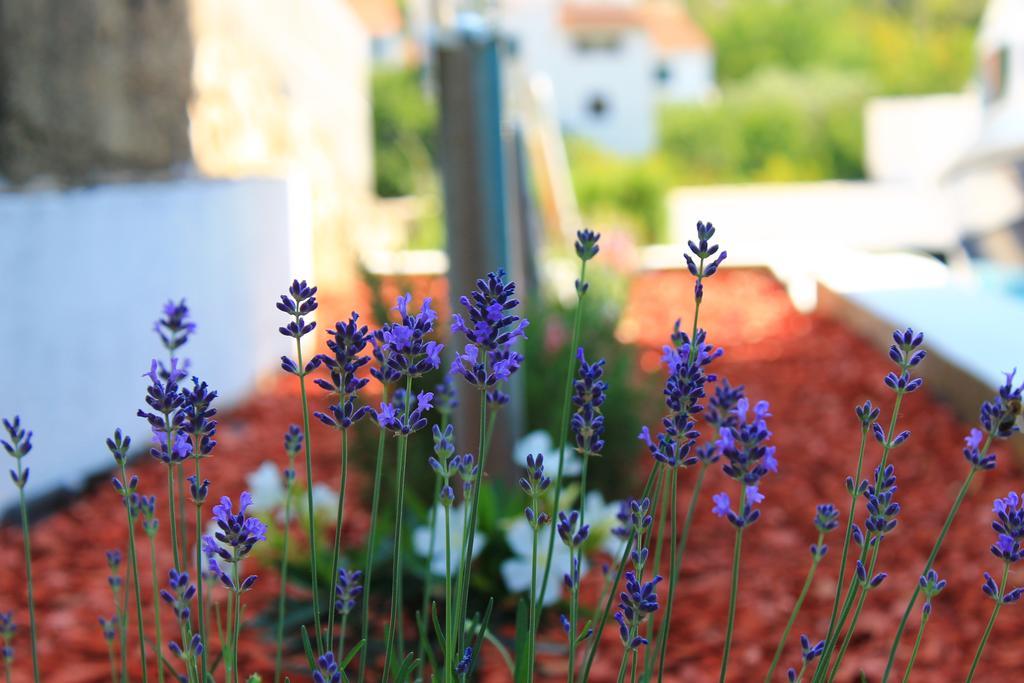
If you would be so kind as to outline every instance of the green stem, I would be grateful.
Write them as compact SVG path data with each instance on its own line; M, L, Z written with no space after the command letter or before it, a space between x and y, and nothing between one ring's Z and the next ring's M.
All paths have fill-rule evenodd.
M581 265L576 307L569 350L569 358L564 388L558 447L559 451L557 474L554 483L554 497L551 529L549 534L547 552L538 603L543 604L551 568L555 536L555 520L558 515L563 476L565 447L568 434L572 391L577 351L582 324L583 300L582 288L586 285L585 277L587 260L581 260ZM538 610L537 619L541 618Z
M941 531L932 549L921 575L925 574L931 569L945 538L978 470L972 467L965 480L948 514ZM920 593L920 585L915 581L915 588L913 592L900 622L891 647L886 667L882 679L882 683L886 683L893 667L900 640L912 610ZM980 451L981 458L987 455L993 436L989 434Z
M660 632L665 635L658 648L659 664L659 681L663 676L665 652L667 644L667 635L670 628L674 598L679 576L679 563L681 559L678 549L679 543L678 530L678 473L679 467L673 467L670 489L670 531L671 535L669 585L665 601L665 609L661 624ZM691 501L691 507L687 519L687 524L693 511L693 505L696 500L696 494ZM661 566L656 563L655 567ZM703 475L703 466L701 472Z
M127 625L128 621L127 612L127 595L125 592L125 600L120 599L121 591L120 587L113 587L112 590L115 613L117 618L120 664L121 679L123 683L127 683L128 678L127 667Z
M613 601L616 596L615 589L608 591L603 609L594 629L594 633L591 637L592 642L587 657L586 662L582 670L582 681L589 681L590 670L597 653L599 643L610 612ZM631 529L618 564L615 577L611 585L618 586L626 567L632 545L635 539L635 530ZM649 495L661 468L661 463L656 462L649 475L639 500L642 500Z
M445 527L445 544L446 548L445 561L445 646L444 669L444 683L451 683L453 670L452 666L454 655L453 628L452 580L451 561L451 539L450 506L446 504L444 509Z
M342 615L338 645L338 661L342 661L344 657L345 641L347 628L348 614L347 612Z
M1010 563L1005 561L998 594L996 597L995 605L980 642L965 683L971 683L990 635L999 612L1002 606L1002 599L1007 581Z
M336 524L330 577L332 588L328 600L331 605L328 614L326 641L329 649L333 641L334 619L336 611L333 606L338 583L338 572L339 558L341 551L341 535L344 517L344 506L347 483L348 457L348 430L343 428L341 432L341 476L336 517Z
M826 639L826 646L818 661L811 680L816 683L822 679L821 675L828 671L832 653L844 626L857 593L858 581L855 574L851 579L848 587L846 597L839 618L831 632ZM871 544L872 535L869 534L864 540L858 561L863 563L866 558L868 549Z
M404 500L408 435L404 434L398 438L398 474L396 481L395 521L392 582L391 611L390 623L391 627L391 636L385 644L384 674L381 681L386 681L390 663L393 639L398 642L399 658L404 647L402 640L402 618L403 612L401 603L403 522L404 514ZM404 420L407 425L412 401L412 375L406 377Z
M288 483L286 493L280 576L280 586L278 600L278 616L276 630L276 637L274 683L280 683L283 651L283 644L284 622L286 611L286 593L289 565L288 560L289 534L291 519L291 503L294 484L294 461L292 457L290 469L292 473L292 478Z
M151 564L153 604L156 644L156 661L158 672L158 679L159 683L163 683L164 679L164 669L162 653L163 648L161 618L160 615L160 604L161 600L159 592L159 584L157 567L155 534L148 534L149 542Z
M174 512L177 516L177 528L179 532L180 555L184 564L184 558L188 556L187 529L185 519L185 509L184 466L183 462L172 465L176 481L177 493L177 508ZM197 535L199 532L199 528L197 528Z
M624 683L628 659L629 650L624 648L617 679L617 683ZM630 631L630 639L632 639L634 635L633 630Z
M423 596L418 624L420 653L420 678L424 680L424 672L425 660L429 659L432 670L436 671L436 664L432 650L429 646L428 637L428 624L430 617L428 612L430 595L433 587L433 573L431 565L436 547L435 538L437 521L436 505L439 498L442 482L442 477L435 477L434 495L430 500L430 505L428 517L429 540L427 558L427 569L424 580Z
M527 683L533 683L535 664L536 632L534 627L538 607L535 603L537 592L537 558L539 527L532 530L531 571L531 580L529 598L529 630L527 646L527 658L528 666ZM539 504L539 497L534 491L531 495L531 507L536 515L540 515Z
M200 657L200 683L205 683L208 666L207 651L209 647L206 624L204 594L202 574L202 503L195 500L195 553L196 583L198 594L197 600L198 628L203 647ZM195 485L198 489L202 482L201 475L200 457L196 454L194 458L195 472ZM193 436L193 453L198 454L201 445L199 436ZM161 659L158 654L158 665Z
M570 547L569 560L570 558L569 571L570 575L573 579L573 584L570 595L570 617L569 640L568 677L568 683L574 683L575 679L576 648L577 632L578 607L579 587L579 579L576 575L574 563L574 559L577 559L577 553Z
M235 587L234 620L234 630L232 638L233 645L232 650L232 663L233 661L232 674L234 683L238 683L239 679L239 646L241 627L241 598L242 594L239 588L239 580L238 561L233 564L233 580Z
M320 612L321 608L319 597L319 566L317 556L317 545L313 495L312 491L313 483L311 457L311 436L309 424L309 412L308 401L305 383L305 372L300 339L296 338L296 350L303 420L304 446L308 516L308 529L310 548L311 587L314 612L314 623L317 647L320 654L324 653Z
M369 623L369 608L373 569L373 561L375 552L377 535L377 522L382 474L384 452L386 437L386 431L381 427L378 444L371 509L370 526L368 536L366 556L366 563L364 571L364 589L362 603L361 639L367 643L359 656L360 663L358 673L358 683L364 683L369 649L368 635ZM382 402L388 402L388 386L383 387Z
M111 670L111 679L112 683L117 683L116 658L115 658L113 641L108 641L108 657ZM9 662L5 666L5 677L6 683L11 683L10 668Z
M902 680L902 683L909 683L910 675L917 657L920 645L922 641L924 632L929 616L927 613L923 614L923 615L911 654L906 671Z
M812 583L817 567L822 557L814 553L809 571L781 637L765 679L765 683L770 683L784 649L786 641L793 626ZM821 547L824 537L824 533L820 532L815 546Z
M866 583L860 589L857 605L843 641L830 674L827 679L830 683L834 679L838 672L840 666L854 634L857 622L865 604L870 588ZM871 552L872 556L867 573L867 580L870 581L873 576L877 561L882 538L879 538Z
M829 628L826 634L826 639L831 636L832 628L835 623L841 601L847 563L858 499L858 488L860 484L869 428L865 427L862 430L858 456L856 474L853 480L853 490L851 494L851 500L842 549L835 595L829 621Z
M487 424L487 408L486 391L480 390L479 469L471 490L471 498L467 502L469 508L465 513L465 532L463 540L463 552L460 561L457 602L456 622L455 626L458 630L458 652L463 652L465 645L465 630L464 626L468 603L472 558L480 493L486 470L487 450L485 443Z
M142 673L143 681L148 681L148 675L141 600L141 593L135 539L135 515L128 500L126 498L129 530L128 536L129 544L129 557L130 567L133 578L133 584L139 642ZM122 482L127 482L126 464L122 460L121 465Z
M671 479L670 474L663 474L657 484L653 505L658 511L657 521L651 531L652 536L656 538L653 557L653 567L660 567L668 505L663 504L668 495ZM648 646L645 653L645 670L648 674L652 672L653 658L656 650ZM652 635L655 626L655 618L651 615L646 622L648 642L654 642ZM642 537L639 541L639 547L644 547Z
M735 619L736 605L738 594L739 573L743 527L739 526L736 531L732 567L732 574L728 617L719 683L725 683ZM741 491L738 511L743 514L746 496L746 488L740 481Z
M176 517L175 513L176 501L174 483L173 467L168 465L167 472L167 482L169 503L168 516L170 524L171 540L174 567L177 571L181 570L178 548L178 537Z

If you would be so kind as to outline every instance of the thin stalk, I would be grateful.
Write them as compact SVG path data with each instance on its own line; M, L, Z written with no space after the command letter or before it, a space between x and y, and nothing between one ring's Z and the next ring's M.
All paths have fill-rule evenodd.
M617 683L624 683L628 659L629 650L624 648L617 679ZM632 640L633 634L631 631L630 635L630 639Z
M344 657L344 651L348 618L348 614L347 612L342 615L338 645L338 661L342 661Z
M592 642L587 657L586 662L582 670L582 681L588 681L591 667L595 658L602 634L611 610L612 603L616 595L615 590L610 590L608 594L603 608L594 628L594 632L591 638ZM612 586L618 586L624 573L635 536L635 530L631 530L630 534L626 541L621 558L620 558ZM650 473L640 497L641 500L648 496L660 471L660 463L656 462Z
M682 568L682 562L688 542L688 538L701 492L704 478L710 463L702 462L696 479L692 496L688 507L679 542L675 568L673 575L680 576ZM666 615L662 623L659 635L659 681L663 677L665 656L667 651L668 634L673 601L669 600L666 605Z
M815 553L812 558L812 562L807 576L781 637L765 679L765 683L770 683L784 649L786 641L793 626L812 583L818 565L823 557ZM824 533L820 532L815 546L821 547L824 537Z
M922 615L922 618L908 664L908 665L901 683L909 683L910 675L917 657L920 646L923 638L923 634L929 618L929 614L927 612Z
M454 656L453 627L453 606L451 601L452 595L451 545L450 505L445 505L445 544L446 548L445 563L445 644L444 671L444 682L449 683L453 682L452 673L452 663Z
M569 358L564 388L558 447L559 451L557 474L553 483L555 490L552 513L552 522L548 542L547 552L538 603L543 604L550 572L556 531L554 521L558 516L564 465L565 443L568 435L573 379L575 372L576 356L582 324L583 296L582 292L585 285L586 260L581 260L581 265L576 308L569 351Z
M329 651L333 636L334 619L336 611L333 606L337 587L339 558L341 551L341 535L344 517L344 506L347 483L348 459L348 429L341 429L341 475L334 540L331 569L331 592L328 597L331 605L328 615L326 638Z
M670 558L669 585L665 603L665 610L662 619L660 631L664 633L666 637L662 640L658 651L659 661L659 680L663 677L665 650L667 643L667 634L670 627L675 590L678 582L679 557L678 548L679 543L678 532L678 476L679 466L672 467L670 487ZM659 564L655 564L656 569Z
M177 509L172 512L177 515L177 528L179 532L179 542L180 546L179 553L183 559L187 556L188 543L187 542L187 529L185 519L185 504L186 500L184 482L184 463L178 463L171 466L174 471L174 476L176 481L177 493ZM197 534L200 532L197 527Z
M658 511L658 516L651 533L656 538L653 557L653 567L660 567L667 512L668 506L664 504L671 482L670 474L663 474L658 484L653 505ZM648 646L645 655L645 672L649 674L653 665L654 649ZM646 622L648 642L654 642L652 636L655 626L655 619L652 615ZM643 548L643 538L638 542Z
M164 679L164 668L162 654L163 648L161 618L160 615L160 604L161 600L159 592L159 584L157 567L155 534L148 534L149 542L151 565L153 604L156 644L156 660L158 672L158 679L159 683L163 683ZM204 640L204 649L207 646Z
M112 683L117 683L116 658L115 659L113 640L108 641L108 657L111 670L111 679ZM6 662L5 667L5 679L6 683L11 683L10 664Z
M856 624L862 611L869 592L869 587L865 585L860 588L857 605L832 669L827 679L830 683L837 674L842 661L848 648L855 630ZM874 575L874 570L876 566L882 538L876 544L872 551L872 558L870 562L867 575L869 581Z
M537 592L537 557L539 528L533 530L531 556L531 580L529 598L529 632L527 646L527 657L528 667L527 682L532 683L534 676L536 640L536 631L534 627L538 607L535 603ZM531 505L535 513L539 516L539 497L533 492Z
M463 539L463 552L460 561L457 602L456 625L458 632L458 652L463 652L465 645L465 630L464 626L468 604L469 584L480 491L486 470L487 448L485 440L487 427L487 404L486 391L480 390L479 459L479 470L472 487L470 500L466 503L470 507L465 512L466 532ZM485 373L487 371L485 360Z
M121 600L121 588L116 586L112 588L112 594L115 612L117 620L120 662L120 676L123 683L127 683L128 679L127 666L127 625L128 621L127 612L127 583L125 583L125 599Z
M1007 581L1010 563L1004 561L1004 567L997 597L994 608L980 642L965 683L971 683L990 635L999 612L1002 606L1002 599Z
M238 683L239 679L239 666L238 662L239 646L241 627L241 592L239 589L239 579L238 562L233 563L233 580L236 593L234 607L234 630L232 638L233 645L232 652L232 663L233 661L232 674L234 683Z
M313 484L311 458L311 436L309 424L309 411L305 380L306 373L302 355L301 340L296 337L296 349L303 419L304 449L306 472L308 519L308 530L311 555L310 559L312 596L314 611L314 622L318 651L323 655L324 649L322 638L319 592L319 565L317 559L317 545L313 496L312 490Z
M570 614L568 667L568 683L574 683L575 677L576 643L576 636L577 632L576 628L578 604L579 581L575 571L574 560L576 557L574 550L570 545L569 550L569 574L573 579L573 583L570 594L570 601L569 610Z
M168 466L167 471L167 481L169 504L168 518L170 523L171 541L174 567L177 571L181 571L181 565L179 557L177 525L175 511L176 502L173 471L173 467Z
M732 567L732 575L727 626L719 682L725 683L732 637L735 621L735 614L737 601L743 527L739 526L736 531ZM742 515L745 506L746 488L741 481L741 492L738 509Z
M294 477L288 483L286 492L281 564L280 573L280 586L278 600L278 616L276 630L276 637L274 683L280 683L283 651L283 644L284 622L286 611L286 593L289 565L288 560L289 534L291 519L291 504L294 485ZM292 459L291 470L294 474L294 460Z
M845 600L835 627L826 639L826 646L818 660L812 679L816 683L822 679L820 675L828 671L831 655L848 616L857 592L858 581L855 575L850 581ZM873 536L869 535L864 541L858 561L864 563Z
M396 479L395 525L394 536L393 569L390 624L392 637L387 638L385 645L384 674L381 681L387 681L393 640L397 641L400 656L404 649L401 636L402 626L401 622L403 611L401 605L402 561L402 540L407 449L408 443L408 435L404 434L398 437L398 475ZM406 378L404 420L407 425L412 401L412 379L411 375Z
M945 538L978 470L972 467L958 493L929 556L924 569L921 574L925 574L931 569ZM915 582L915 587L898 627L889 655L886 667L882 679L882 683L886 683L893 667L900 640L912 610L920 593L920 585ZM986 456L990 447L993 437L989 433L980 451L981 457Z
M435 539L437 519L436 510L436 503L439 499L442 482L441 477L435 477L434 495L430 500L430 505L428 517L429 540L427 558L427 569L424 581L423 597L418 625L420 644L420 678L423 679L424 667L424 660L429 658L432 670L436 670L436 664L432 651L429 647L427 635L427 625L430 617L428 611L430 594L432 590L433 574L431 565L436 547Z
M841 601L850 544L852 536L852 531L859 497L857 488L860 484L868 433L868 428L864 427L862 431L858 455L856 474L853 480L854 488L852 493L842 549L835 595L829 621L829 629L825 635L830 637L832 627L836 619Z
M200 683L204 683L208 667L207 651L209 647L207 636L203 583L202 576L202 550L201 546L202 528L202 503L195 500L195 549L196 585L198 593L197 605L198 617L198 627L203 647L200 657ZM200 458L197 454L194 458L195 472L195 483L197 488L202 483L201 474ZM201 443L199 437L193 437L193 453L198 454ZM158 664L160 659L158 655Z
M632 655L632 669L631 682L636 683L638 665L637 660L637 652L634 648Z
M383 459L386 437L386 431L381 428L379 437L373 488L370 523L367 545L366 565L364 569L364 591L362 597L362 615L361 636L362 640L367 642L359 656L360 663L358 673L358 683L364 682L369 649L368 637L369 621L369 608L373 569L373 560L376 546L377 532L377 522L382 474ZM388 388L386 384L383 388L382 402L388 402Z
M129 554L130 569L133 577L133 587L134 591L138 634L141 657L142 675L143 681L148 681L148 673L146 657L146 651L141 601L141 594L135 538L135 515L130 503L126 498L129 530L128 536L129 544L128 548ZM122 481L127 483L126 465L122 460L121 467Z

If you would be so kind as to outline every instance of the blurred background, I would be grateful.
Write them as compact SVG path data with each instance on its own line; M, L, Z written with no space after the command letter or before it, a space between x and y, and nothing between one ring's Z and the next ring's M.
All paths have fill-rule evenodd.
M929 387L946 411L972 421L978 404L1019 360L1024 322L1024 0L77 0L3 0L0 4L0 290L9 312L0 319L0 415L20 414L37 434L29 489L41 512L63 504L111 465L102 440L118 425L145 443L147 426L136 418L151 357L163 354L152 327L165 301L185 297L199 326L187 353L239 425L274 424L245 438L259 451L224 475L239 484L266 457L278 458L279 426L294 418L294 396L276 378L277 358L288 350L273 303L294 276L321 286L321 328L357 308L378 325L400 290L435 296L443 312L485 272L503 266L520 284L531 325L526 372L502 418L494 447L506 453L550 442L558 423L545 398L560 391L574 290L573 234L585 225L603 233L587 320L594 353L609 357L609 450L633 452L639 424L657 417L658 373L658 349L691 297L681 253L698 220L713 221L730 256L722 311L710 313L742 363L767 373L778 358L797 358L816 335L882 345L893 326L911 324L929 332ZM843 360L835 366L855 394L865 365ZM629 465L612 463L596 476L614 484ZM0 511L10 512L17 489L0 485ZM476 425L468 400L455 424ZM762 387L787 383L787 376L763 375ZM416 485L430 493L426 467ZM477 436L459 434L468 451Z

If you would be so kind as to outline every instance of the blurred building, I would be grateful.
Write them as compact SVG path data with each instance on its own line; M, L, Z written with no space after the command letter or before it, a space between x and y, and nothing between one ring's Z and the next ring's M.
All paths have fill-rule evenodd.
M585 138L621 154L641 154L649 151L657 144L657 117L660 104L701 101L714 91L714 53L710 39L693 21L678 2L654 0L510 0L503 4L499 14L501 26L512 38L513 52L529 74L542 74L551 80L559 118L565 132Z
M352 249L373 202L372 125L369 96L370 36L351 6L343 0L2 0L0 32L0 291L23 305L0 319L0 416L20 414L35 434L30 495L81 484L85 477L111 464L103 442L114 427L125 428L141 448L149 441L145 423L133 416L142 401L150 358L166 356L151 328L165 300L186 297L199 328L186 350L194 370L220 392L224 405L242 399L283 350L273 301L293 276L344 287L356 277ZM11 502L15 489L0 486L0 510Z

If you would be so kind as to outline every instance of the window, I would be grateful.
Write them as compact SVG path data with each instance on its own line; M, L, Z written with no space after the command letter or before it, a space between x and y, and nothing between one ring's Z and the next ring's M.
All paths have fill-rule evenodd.
M981 77L985 102L993 102L999 99L1005 94L1007 74L1009 59L1009 49L1005 45L994 52L987 55L983 58Z
M601 119L607 115L609 108L609 104L603 95L599 94L594 94L587 101L586 109L592 118L597 119Z
M574 39L575 50L580 53L599 52L613 52L619 49L621 43L620 34L612 32L604 32L600 33L585 33L577 34Z
M672 79L672 72L668 63L664 62L660 62L656 67L654 73L655 80L661 85L665 85Z

